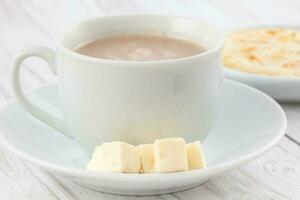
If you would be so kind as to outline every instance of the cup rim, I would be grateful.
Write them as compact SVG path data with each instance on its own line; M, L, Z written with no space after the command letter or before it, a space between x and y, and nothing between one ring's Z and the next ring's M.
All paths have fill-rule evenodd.
M75 23L66 27L55 39L55 45L57 49L65 54L90 62L97 63L121 64L140 65L157 64L166 63L183 62L196 59L205 59L215 52L222 48L224 44L224 33L218 28L210 23L196 19L193 19L185 17L169 15L144 14L129 14L127 15L113 15L88 19ZM88 22L111 18L112 19L124 18L122 17L140 17L138 18L147 17L156 17L176 19L182 19L190 21L197 23L201 23L209 25L211 27L222 36L219 43L212 48L204 52L195 54L196 55L187 56L179 58L168 59L158 60L143 61L125 60L113 60L101 58L97 58L81 54L71 50L64 46L62 42L64 35L67 31L75 27Z

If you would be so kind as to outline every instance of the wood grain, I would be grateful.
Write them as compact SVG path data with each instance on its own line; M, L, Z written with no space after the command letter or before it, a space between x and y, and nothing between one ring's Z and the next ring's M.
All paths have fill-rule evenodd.
M56 195L49 190L48 190L46 185L42 184L36 176L24 165L23 161L18 158L7 153L1 148L0 159L0 186L1 190L0 195L0 199L22 200L27 199L43 199L47 200L58 199Z
M14 53L29 47L39 45L54 48L53 40L65 27L77 21L93 17L116 14L141 13L153 13L184 16L199 19L203 19L218 25L225 30L235 26L248 24L277 23L300 24L300 2L293 0L256 0L252 1L216 0L207 0L203 1L191 0L182 1L178 0L143 1L137 0L92 0L72 1L68 0L60 1L38 1L30 0L26 1L18 0L14 1L2 0L0 8L0 109L11 98L9 86L9 73ZM111 195L93 191L61 178L53 176L21 160L0 147L0 199L10 200L21 199L68 199L142 199L148 200L165 199L192 199L219 200L223 199L234 200L259 200L272 199L279 200L283 199L300 200L300 104L282 104L288 119L287 137L282 138L279 143L264 155L248 164L213 179L203 185L190 190L167 195L140 197L131 197ZM55 81L55 77L51 74L45 63L38 59L32 58L25 62L25 66L21 76L25 91Z
M300 145L300 125L299 121L300 117L300 105L295 103L296 104L281 104L286 114L288 122L287 132L286 133L289 138L290 139L294 142Z

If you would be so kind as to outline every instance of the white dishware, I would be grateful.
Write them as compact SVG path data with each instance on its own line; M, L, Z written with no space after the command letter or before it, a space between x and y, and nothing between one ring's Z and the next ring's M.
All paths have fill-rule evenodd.
M73 138L89 152L93 151L96 145L105 142L119 140L135 144L153 142L156 138L173 137L184 137L188 141L194 141L196 132L200 134L199 138L202 142L213 126L215 103L220 89L221 81L220 52L223 42L223 35L210 25L203 22L176 17L149 15L130 15L126 16L116 16L93 19L74 25L66 29L56 41L56 51L43 47L38 47L26 50L15 57L12 75L13 95L30 114L63 133L68 137ZM103 37L109 37L123 34L159 34L188 39L199 43L208 49L203 53L178 59L154 61L118 61L93 58L72 51L77 45ZM22 92L19 77L21 63L27 58L33 56L40 57L46 61L53 72L58 78L58 84L63 113L63 117L59 118L46 112L44 107L37 107L34 101L29 101Z
M272 97L277 100L284 102L300 102L300 94L299 90L300 86L300 78L294 77L283 77L267 76L251 73L241 71L237 70L224 66L224 76L225 78L241 82L247 84L260 90L264 92ZM293 25L258 25L260 26L255 26L237 27L227 32L233 31L247 29L272 28L282 28L296 30L300 31L300 27Z
M58 175L73 181L80 185L91 188L95 190L117 194L132 195L150 195L168 193L187 189L201 184L215 176L246 163L265 152L272 146L284 135L286 128L286 118L284 113L280 106L271 98L265 94L241 83L225 80L221 90L217 105L216 121L212 131L205 141L203 146L208 165L207 169L186 172L155 174L126 174L88 171L84 169L89 159L87 153L74 141L36 119L32 117L22 109L18 103L12 102L7 105L0 113L0 143L17 155L30 162L53 174ZM48 113L55 115L59 115L61 107L57 99L56 84L51 84L36 90L28 95L38 106L46 108ZM194 133L194 138L201 139L201 133Z

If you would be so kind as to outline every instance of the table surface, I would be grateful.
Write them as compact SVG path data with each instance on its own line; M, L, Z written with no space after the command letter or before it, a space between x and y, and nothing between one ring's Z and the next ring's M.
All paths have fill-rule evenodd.
M61 32L66 26L83 19L114 14L149 13L175 15L207 20L225 29L240 25L263 24L300 24L300 1L294 0L263 0L245 1L223 0L162 0L158 1L150 0L143 1L139 0L113 0L51 1L17 0L13 1L2 0L0 6L0 107L4 106L11 97L9 86L9 73L12 63L12 55L22 49L37 45L41 45L54 48L53 38ZM285 200L289 199L300 200L300 104L281 104L288 118L288 128L285 136L274 147L261 157L243 166L217 177L198 187L190 190L166 195L138 197L119 196L97 192L80 186L67 180L49 174L13 155L0 146L0 200L19 200L80 199L157 199L179 200L186 199L225 200ZM37 59L27 59L22 75L22 80L25 90L39 87L55 80L54 76L50 73L45 63Z

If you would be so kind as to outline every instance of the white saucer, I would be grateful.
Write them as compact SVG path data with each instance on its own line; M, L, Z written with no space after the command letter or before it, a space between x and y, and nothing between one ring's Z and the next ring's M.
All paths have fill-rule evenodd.
M208 168L203 170L196 170L188 172L157 174L125 174L93 172L84 170L84 167L89 158L81 148L74 142L65 137L60 133L45 125L32 117L21 109L19 105L13 102L7 105L0 113L0 142L12 152L24 159L34 164L51 173L65 177L81 185L101 191L117 194L134 195L147 195L167 193L173 192L190 188L201 184L213 177L230 169L235 168L253 159L267 150L279 140L284 134L286 127L286 117L280 106L271 98L259 91L243 84L231 81L225 80L219 100L217 120L214 129L207 139L204 143L204 149L208 163ZM56 85L52 84L36 90L29 95L38 105L49 108L47 109L54 113L58 113L59 109L57 100Z
M224 67L224 77L232 80L241 82L256 88L262 91L277 100L285 102L300 102L300 94L299 90L300 86L300 78L294 77L293 78L289 77L278 77L266 76L250 73L244 72L226 67ZM264 25L244 26L236 27L228 31L228 32L240 30L245 29L250 29L271 28L281 28L295 30L300 30L300 25L276 24L266 24Z

